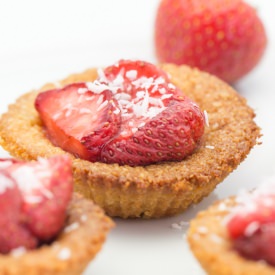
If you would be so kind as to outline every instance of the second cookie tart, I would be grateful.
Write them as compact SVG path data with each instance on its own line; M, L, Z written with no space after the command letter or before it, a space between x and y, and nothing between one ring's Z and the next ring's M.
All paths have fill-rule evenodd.
M184 66L165 64L156 67L151 64L144 62L121 61L118 65L111 66L119 69L122 63L148 66L157 72L157 75L146 75L148 71L129 66L117 72L113 83L105 83L112 92L114 87L123 83L127 100L127 86L139 85L139 89L144 88L134 95L154 103L148 94L154 92L151 85L147 86L150 81L159 88L157 92L161 95L160 85L167 85L165 88L180 91L194 102L195 110L200 106L200 111L209 114L204 117L206 126L203 133L196 137L197 130L196 125L188 130L194 139L186 143L180 141L183 147L189 148L183 158L163 159L158 162L157 157L152 163L136 164L120 162L116 163L104 162L85 160L77 157L77 153L69 146L70 153L53 144L48 137L50 131L45 131L45 125L34 106L38 95L43 91L65 87L67 84L82 83L87 86L78 93L82 93L97 86L97 80L108 76L108 68L103 71L93 68L79 74L72 75L58 83L49 83L39 90L22 95L9 109L2 117L0 121L0 144L13 155L20 158L30 160L35 159L39 156L47 157L58 154L69 154L73 161L75 189L94 201L103 208L109 215L126 218L135 217L154 218L177 214L183 211L192 203L197 203L211 192L229 173L233 171L248 154L260 135L259 128L253 120L255 115L253 111L242 97L228 85L215 77L203 72ZM163 109L152 115L147 112L147 118L154 118L167 110L165 103ZM180 153L176 148L179 142L165 155L176 156ZM138 133L144 130L142 121L134 131ZM142 102L139 107L150 106L148 102ZM169 94L161 98L169 101ZM180 121L182 119L180 111L178 113ZM82 112L88 111L83 107ZM120 112L114 109L113 113ZM167 124L167 119L162 121ZM94 155L98 154L97 150Z

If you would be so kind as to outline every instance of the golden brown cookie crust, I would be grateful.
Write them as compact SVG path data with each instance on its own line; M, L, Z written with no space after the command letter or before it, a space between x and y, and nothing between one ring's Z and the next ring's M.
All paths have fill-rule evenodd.
M93 163L71 157L73 161L75 188L87 197L91 198L105 210L110 216L152 218L177 214L182 212L192 203L197 203L211 192L228 174L234 170L247 155L251 149L255 145L260 134L260 130L253 120L255 114L242 97L228 85L215 77L195 69L185 66L178 66L170 64L160 65L171 77L172 82L184 91L186 95L197 102L202 109L207 111L210 125L206 130L201 146L195 153L180 162L169 162L141 167L119 166L115 164ZM0 144L14 156L27 160L35 159L39 156L46 157L66 153L61 149L54 146L45 136L39 116L34 107L34 100L39 92L57 87L55 84L47 84L40 90L31 92L20 97L15 104L11 105L0 121ZM97 69L91 69L81 73L70 76L58 84L62 86L73 82L92 81L97 77Z
M36 249L27 251L21 255L16 256L15 254L0 255L0 274L11 275L20 275L24 274L31 275L78 275L82 273L90 262L100 250L110 229L114 226L113 222L105 215L103 211L90 200L84 199L80 194L74 194L73 198L69 205L68 212L68 216L63 230L52 244L48 245L44 245Z
M188 242L192 251L206 272L211 275L270 275L275 274L275 268L263 261L257 261L249 260L239 255L237 251L233 249L231 240L230 239L225 226L226 218L229 213L231 208L235 205L235 201L233 197L231 198L217 202L206 210L199 213L196 218L192 220L187 235Z

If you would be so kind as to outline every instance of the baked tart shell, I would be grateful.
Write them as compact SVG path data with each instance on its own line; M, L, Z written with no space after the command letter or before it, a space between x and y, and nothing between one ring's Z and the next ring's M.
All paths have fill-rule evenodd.
M68 213L66 222L62 231L51 244L45 245L33 250L27 250L20 255L18 253L0 254L0 274L11 275L27 274L30 275L77 275L82 274L86 267L101 249L107 234L114 225L110 218L106 216L101 208L96 205L90 200L84 198L79 193L74 195L68 207Z
M235 198L232 197L227 199L217 202L211 206L206 210L200 212L191 222L190 227L187 233L187 237L191 250L207 273L211 275L246 275L250 274L257 275L270 275L275 274L275 268L263 261L255 261L244 258L233 248L233 244L228 234L225 224L227 219L226 218L230 212L230 209L236 205Z
M160 65L171 77L171 82L180 88L184 93L198 104L202 110L207 112L209 120L209 125L205 130L205 134L199 148L190 156L179 162L167 162L145 166L130 167L114 164L94 163L76 158L71 155L73 162L75 190L90 198L104 209L108 215L126 218L134 217L155 218L174 215L183 212L190 204L197 203L204 197L211 193L216 186L245 159L253 146L257 143L257 139L260 135L260 129L253 120L255 115L253 111L247 104L245 99L226 83L211 75L186 66L178 66L170 64L164 64ZM26 160L36 160L38 156L45 157L61 154L70 154L53 145L47 138L38 114L34 107L35 98L39 92L63 86L70 83L88 81L94 81L97 77L97 68L92 68L82 73L72 75L57 83L50 83L35 91L22 95L14 104L10 105L8 111L2 115L0 122L0 144L13 156Z

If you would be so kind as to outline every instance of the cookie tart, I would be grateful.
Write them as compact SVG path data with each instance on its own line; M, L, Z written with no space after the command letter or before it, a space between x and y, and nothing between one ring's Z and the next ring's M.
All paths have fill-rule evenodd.
M58 154L69 154L73 163L75 189L102 207L108 215L126 218L133 217L154 218L182 213L191 203L197 203L211 192L229 173L233 171L248 154L260 135L259 127L254 122L254 112L240 95L225 83L213 76L189 67L166 64L157 66L143 61L121 60L115 64L102 69L93 68L79 74L75 74L57 83L51 83L38 90L22 95L2 116L0 123L0 144L13 155L21 159L32 160L39 156L46 157Z
M197 217L192 221L188 233L188 239L192 251L208 274L217 275L243 275L247 274L254 275L268 275L275 274L275 248L274 244L275 238L275 179L262 184L252 192L244 192L240 195L217 202L208 209L199 213Z
M113 223L100 208L78 194L72 193L73 187L72 167L70 158L64 155L45 159L41 158L37 161L27 162L10 159L0 159L0 228L0 274L13 275L29 274L34 275L81 274L89 263L101 248L108 232L113 227Z

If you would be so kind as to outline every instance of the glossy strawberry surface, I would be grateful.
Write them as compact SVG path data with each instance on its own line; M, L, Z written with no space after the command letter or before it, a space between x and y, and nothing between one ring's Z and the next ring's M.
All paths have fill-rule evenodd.
M171 83L167 74L157 67L150 63L142 61L120 60L119 62L99 71L98 79L92 82L72 84L62 88L44 92L38 95L35 105L44 124L48 136L52 143L60 147L78 157L92 161L123 164L134 166L139 165L147 165L164 161L179 161L192 153L197 147L204 132L205 116L196 104L184 96L182 92Z
M37 246L38 242L37 238L31 234L23 222L26 216L21 212L21 206L23 202L23 199L14 179L4 170L0 169L0 209L1 213L0 218L0 253L9 253L13 249L23 246L26 248L33 248ZM0 165L1 168L1 162Z
M110 90L103 86L95 85L91 89L84 83L70 84L62 89L51 90L44 92L38 95L35 104L36 109L38 110L42 119L46 127L48 136L53 143L67 151L71 152L81 158L93 161L97 161L100 147L119 130L120 118L116 99L114 99Z
M1 227L0 238L0 253L7 253L11 250L18 247L33 248L41 243L51 241L58 233L62 229L67 214L66 209L71 198L73 185L72 179L71 160L66 156L57 156L49 159L40 159L34 162L26 162L7 159L0 159L0 209L1 213L0 222Z
M262 226L251 235L249 236L241 236L234 240L234 248L243 256L253 260L263 260L272 265L275 266L275 245L274 247L275 239L275 223L274 221L271 223L267 223Z
M253 260L263 260L274 266L275 264L275 248L274 244L275 238L275 205L274 182L268 182L260 186L252 192L243 194L237 197L237 204L230 215L227 224L228 233L232 241L232 245L240 255Z
M269 195L265 194L265 195L255 198L248 199L248 202L240 206L236 212L232 216L228 222L227 225L230 236L235 239L236 238L243 235L246 235L246 232L249 232L254 225L259 226L266 223L275 222L275 195Z
M266 48L267 38L264 26L256 11L253 7L241 0L162 0L159 5L156 16L155 23L155 44L156 56L160 62L169 62L177 64L186 64L211 73L226 81L231 83L236 81L252 70L260 61Z

